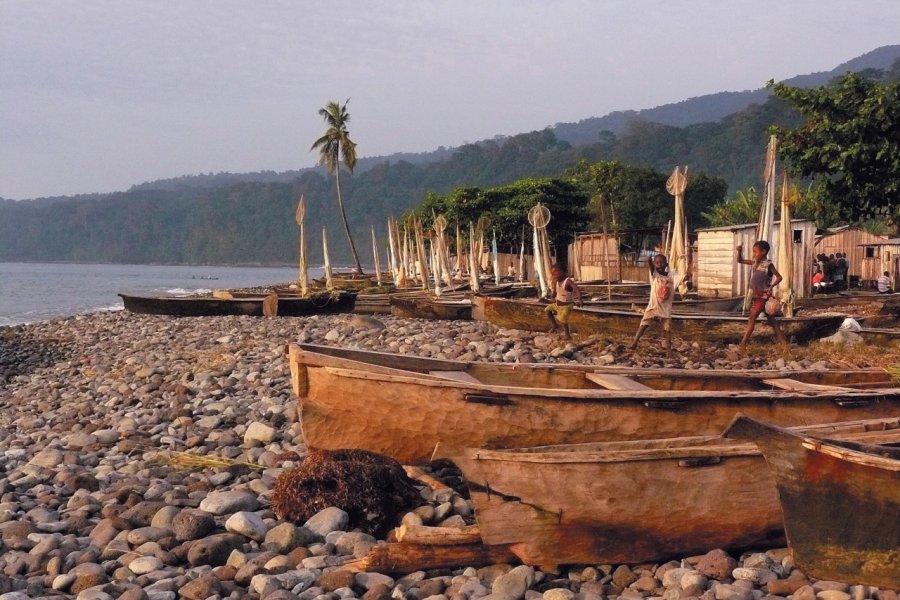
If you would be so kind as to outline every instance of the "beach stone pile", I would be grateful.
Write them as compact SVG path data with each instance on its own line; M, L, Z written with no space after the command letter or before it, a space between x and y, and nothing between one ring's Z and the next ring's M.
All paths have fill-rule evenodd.
M265 319L245 317L170 318L115 311L0 329L0 510L0 600L61 597L96 600L117 598L159 600L222 598L413 600L518 600L681 599L722 600L897 600L889 591L808 579L794 568L785 550L731 557L721 551L662 565L583 565L554 572L518 565L471 566L415 573L355 573L352 567L380 539L350 528L348 514L338 506L324 507L302 524L276 517L271 499L277 478L305 456L285 351L287 342L302 341L469 360L574 362L708 368L731 364L777 368L832 368L831 363L769 361L729 355L734 350L684 342L676 358L667 360L648 345L645 353L626 352L621 341L596 337L567 342L558 336L502 330L476 322L433 322L352 315ZM458 491L420 486L418 505L400 519L404 523L458 527L474 523L471 503ZM446 468L431 474L461 490L458 473Z

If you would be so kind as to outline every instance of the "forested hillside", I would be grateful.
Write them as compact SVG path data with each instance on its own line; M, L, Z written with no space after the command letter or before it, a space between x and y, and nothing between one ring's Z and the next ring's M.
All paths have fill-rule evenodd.
M322 168L289 173L221 174L185 177L139 185L126 192L22 201L0 200L0 261L55 261L210 264L292 264L297 258L297 228L293 220L296 203L302 193L307 198L307 219L312 264L321 260L321 227L328 227L334 262L346 263L350 254L337 217L334 181ZM761 187L767 128L774 124L796 126L800 117L781 101L771 97L720 119L680 126L631 119L618 134L608 131L590 144L576 145L561 139L550 129L467 145L444 152L444 160L399 160L369 161L368 166L341 176L345 205L364 262L369 262L369 229L373 224L382 236L387 216L399 216L422 204L430 192L446 194L459 187L496 188L524 178L561 177L581 161L588 164L614 160L637 167L649 168L661 182L675 165L690 165L691 173L725 180L731 193L751 185ZM660 197L646 198L646 211L638 205L641 199L631 194L627 202L633 218L641 227L666 223L671 208L659 209ZM699 215L708 206L688 206L690 215ZM706 225L694 216L690 227ZM706 195L704 203L717 200Z

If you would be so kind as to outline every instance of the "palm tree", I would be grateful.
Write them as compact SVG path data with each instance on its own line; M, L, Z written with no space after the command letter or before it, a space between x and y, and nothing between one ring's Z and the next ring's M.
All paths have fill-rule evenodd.
M352 174L356 161L356 143L350 139L347 124L350 118L346 108L349 99L342 105L337 102L331 101L323 108L317 111L323 118L328 127L325 133L312 144L310 151L318 149L320 153L319 164L326 166L329 172L335 174L336 182L338 203L343 224L357 269L359 273L363 272L355 245L352 238L343 203L340 182L340 158Z

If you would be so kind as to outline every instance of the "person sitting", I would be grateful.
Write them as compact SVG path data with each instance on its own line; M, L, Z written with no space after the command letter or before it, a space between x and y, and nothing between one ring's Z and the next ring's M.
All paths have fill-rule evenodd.
M817 271L812 278L812 292L814 296L817 293L824 293L826 285L824 280L824 276L821 271Z
M892 293L891 281L889 272L885 271L882 276L877 279L877 289L879 293L884 294Z

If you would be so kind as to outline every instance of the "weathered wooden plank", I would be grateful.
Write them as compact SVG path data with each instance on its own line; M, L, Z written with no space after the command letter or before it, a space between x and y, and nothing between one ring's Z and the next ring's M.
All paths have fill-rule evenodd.
M470 383L481 384L482 382L465 371L452 371L434 370L429 372L429 374L448 379L465 383Z
M828 391L850 391L850 388L838 386L816 384L804 382L789 378L774 378L772 379L762 379L763 383L776 387L780 389L795 391L813 391L817 392Z
M613 374L595 373L586 373L585 378L601 386L606 389L613 390L650 390L651 388L626 376Z

